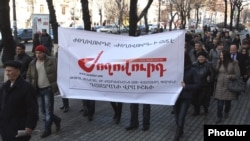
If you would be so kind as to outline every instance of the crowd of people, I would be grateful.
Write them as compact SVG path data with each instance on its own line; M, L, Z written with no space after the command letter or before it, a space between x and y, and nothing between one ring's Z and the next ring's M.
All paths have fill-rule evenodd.
M209 113L210 98L214 97L217 101L217 114L216 124L226 120L230 115L231 101L237 99L240 94L228 90L227 85L230 80L240 78L245 82L249 81L250 71L250 59L249 55L250 47L250 38L248 34L243 40L240 40L239 35L231 36L228 31L224 30L216 33L205 31L203 35L192 32L187 32L185 38L184 77L182 82L180 82L183 88L173 108L173 112L177 126L174 140L178 141L184 133L185 118L190 106L193 106L193 116L200 116L203 107L203 114ZM61 118L54 114L54 94L58 92L57 81L57 57L51 56L52 47L52 41L49 35L43 29L42 34L35 34L33 40L33 57L25 53L25 44L18 44L16 48L16 55L14 60L6 62L4 66L8 79L3 85L0 91L0 130L3 141L21 140L25 141L30 139L32 131L35 129L39 116L38 108L44 119L44 130L40 138L48 137L51 133L51 127L54 122L56 127L56 131L60 131L61 125ZM124 129L129 130L134 130L139 127L138 110L139 104L131 102L130 107L131 116L129 125ZM95 111L95 100L82 100L82 106L83 116L92 122ZM141 104L143 107L143 121L142 130L146 131L150 129L150 122L151 104ZM123 103L117 102L110 102L112 108L114 112L113 118L116 124L120 124ZM69 111L69 99L62 97L62 106L60 107L65 113ZM25 130L27 134L17 139L15 137L18 130ZM21 110L14 109L17 105Z

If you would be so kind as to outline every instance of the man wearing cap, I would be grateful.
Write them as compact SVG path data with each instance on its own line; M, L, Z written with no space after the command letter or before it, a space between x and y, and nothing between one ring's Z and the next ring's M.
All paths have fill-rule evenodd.
M21 73L24 78L26 78L26 72L28 68L28 66L32 59L32 57L30 57L27 53L26 55L25 49L25 45L23 44L18 44L16 47L16 55L14 56L14 60L19 61L23 64L23 68Z
M32 130L34 130L37 124L38 118L38 107L36 95L34 87L21 76L22 65L20 62L11 60L13 61L7 61L4 65L5 71L8 79L3 85L0 90L0 132L3 141L28 141L31 137ZM16 137L18 130L24 130L26 133L26 136Z
M42 33L40 39L40 44L44 46L46 49L47 56L48 54L50 57L52 49L53 45L52 44L52 40L49 34L48 34L46 29L42 29Z
M39 106L41 113L45 115L45 129L41 136L41 138L45 138L51 134L51 130L52 122L54 122L56 126L56 131L60 131L60 125L61 119L57 116L53 114L54 112L54 93L58 92L57 81L57 65L56 58L51 57L46 55L46 48L42 45L38 45L35 49L35 55L36 57L30 62L27 73L26 79L31 82L37 91L38 93L38 100Z

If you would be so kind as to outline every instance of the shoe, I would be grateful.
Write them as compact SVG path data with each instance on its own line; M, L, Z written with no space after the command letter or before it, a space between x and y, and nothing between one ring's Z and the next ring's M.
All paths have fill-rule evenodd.
M229 117L229 113L225 113L224 116L225 120L226 119Z
M51 135L51 131L44 131L40 137L43 138L47 137L47 136Z
M177 128L174 138L174 141L179 141L181 136L183 135L183 129L181 128Z
M204 108L204 113L207 114L208 114L208 108Z
M125 128L127 131L137 129L139 127L137 126L133 126L131 125Z
M217 118L217 120L215 122L216 124L221 122L223 120L221 118Z
M88 115L88 121L92 121L93 120L93 116L92 115Z
M114 120L118 118L118 117L115 113L113 117Z
M144 125L146 126L143 126L142 130L145 131L149 130L149 126L148 125Z
M60 131L61 125L61 119L60 119L56 121L54 121L56 127L56 131Z
M65 113L69 111L69 107L65 107L63 112Z
M198 112L194 112L193 115L194 116L198 116L200 114Z
M175 111L173 110L172 109L171 114L175 114Z
M65 109L64 108L64 106L60 107L61 110Z
M119 124L120 123L120 119L122 118L118 117L116 119L116 124Z

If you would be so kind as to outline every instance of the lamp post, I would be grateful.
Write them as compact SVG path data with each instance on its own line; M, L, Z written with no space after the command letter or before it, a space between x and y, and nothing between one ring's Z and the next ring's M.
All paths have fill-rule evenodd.
M17 43L18 42L17 35L17 27L16 14L16 7L15 0L13 0L13 25L14 35L14 39L16 42Z
M159 4L158 11L158 26L157 24L158 30L160 28L160 24L161 10L161 0L158 0Z

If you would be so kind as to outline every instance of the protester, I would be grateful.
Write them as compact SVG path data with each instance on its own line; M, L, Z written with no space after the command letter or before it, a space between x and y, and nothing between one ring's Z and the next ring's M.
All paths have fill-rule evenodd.
M45 115L45 129L41 136L41 138L45 138L51 134L51 128L52 122L54 122L56 126L56 130L59 131L60 129L60 125L61 119L57 116L53 114L54 112L54 93L58 92L57 81L57 65L56 58L53 58L46 55L46 48L42 45L38 45L35 50L36 58L33 59L30 64L27 73L27 80L31 82L36 89L38 93L38 99L39 107L41 111L41 113Z
M193 94L193 100L194 110L194 114L192 115L196 116L200 114L200 108L202 105L204 109L204 113L207 114L210 101L211 91L211 85L214 80L214 77L215 73L212 65L207 60L207 53L203 52L199 52L198 55L197 62L194 63L193 66L197 72L197 75L199 75L201 84L199 90Z
M31 137L32 132L35 128L37 124L38 118L38 107L35 90L33 86L22 77L21 74L22 65L20 62L11 60L13 61L7 61L4 65L5 71L8 78L8 81L4 83L0 90L0 106L1 104L0 113L0 133L2 137L2 141L28 141ZM26 136L14 137L18 134L18 130L26 130Z
M225 117L223 118L228 118L231 107L231 101L237 99L236 93L234 93L228 90L228 83L230 79L235 79L238 77L240 77L240 70L237 61L234 61L231 57L229 52L225 50L223 50L220 54L220 59L217 65L216 71L217 75L217 83L215 91L215 98L217 101L217 121L216 119L215 123L220 123L222 120L223 115ZM224 115L223 112L223 108L224 110ZM225 105L225 110L224 108Z
M239 65L241 72L241 76L244 82L247 82L248 78L249 78L248 69L250 69L250 57L247 49L246 48L242 48L241 53L240 51L241 55L241 64L243 65Z
M24 79L26 78L26 74L30 61L31 63L32 58L33 57L31 57L25 52L25 48L26 48L24 44L18 44L16 47L16 55L14 56L14 60L19 61L22 63L23 67L21 71L21 75L25 78Z
M33 57L35 57L35 49L39 44L40 46L40 33L35 33L33 36L33 41L32 42L33 44L32 49Z
M128 130L133 130L138 128L139 127L138 112L139 104L130 104L130 113L131 111L130 125L124 129ZM149 130L150 126L150 116L151 108L150 104L143 104L143 126L142 130L145 131Z
M93 116L95 112L95 101L93 100L82 100L83 110L83 117L87 117L86 116L88 117L88 121L92 121L93 120Z
M202 43L203 42L195 42L194 48L189 52L189 55L192 62L193 63L196 61L198 53L202 51L203 51L207 52L205 48Z
M64 114L65 113L69 111L69 99L67 98L62 98L63 106L59 108L62 110L63 110Z
M200 79L196 72L194 68L192 68L192 63L190 58L188 54L186 53L185 52L184 63L184 78L182 83L181 81L181 84L183 88L176 102L174 107L175 109L175 119L177 127L174 139L174 141L179 141L179 138L183 135L184 131L183 132L184 127L186 114L191 103L191 101L193 94L194 93L198 90L200 82Z
M49 34L48 34L46 29L42 29L42 33L40 37L40 44L44 46L46 49L46 51L47 55L51 56L52 49L53 47L52 40Z
M110 102L111 105L113 109L114 113L113 119L116 120L116 124L119 124L120 122L122 110L122 106L123 104L119 102Z

